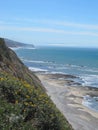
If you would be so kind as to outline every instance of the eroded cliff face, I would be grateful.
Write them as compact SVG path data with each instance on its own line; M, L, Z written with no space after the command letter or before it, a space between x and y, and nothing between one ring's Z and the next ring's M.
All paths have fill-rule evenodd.
M3 38L0 38L0 71L4 71L20 79L25 80L30 84L34 85L35 87L42 86L40 80L34 75L36 74L32 74L34 73L30 71L21 61L17 56L14 51L13 51L7 47Z

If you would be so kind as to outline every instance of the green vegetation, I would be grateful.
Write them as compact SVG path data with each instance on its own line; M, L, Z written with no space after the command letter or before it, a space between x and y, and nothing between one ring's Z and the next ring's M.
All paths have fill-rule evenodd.
M23 64L14 52L5 45L4 39L0 38L0 130L72 130L71 126L70 125L63 116L58 110L51 100L47 95L39 79Z
M34 85L36 87L42 87L41 83L37 77L33 74L34 73L30 71L21 61L17 56L14 51L13 51L7 47L3 38L0 38L0 70L2 70L18 78L20 78L26 81L30 84Z
M36 88L32 85L29 84L25 81L19 79L13 76L12 76L5 72L0 72L0 130L72 130L71 126L69 124L55 106L47 95L40 87Z

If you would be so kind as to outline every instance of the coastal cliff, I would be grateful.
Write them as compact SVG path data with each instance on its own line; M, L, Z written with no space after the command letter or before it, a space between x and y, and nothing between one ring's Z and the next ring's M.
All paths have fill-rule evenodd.
M7 47L15 48L14 47L16 48L19 47L27 47L34 48L34 45L30 44L27 44L15 41L5 38L4 39L5 43Z
M71 126L61 113L59 111L45 92L41 83L39 79L24 65L13 51L7 47L3 38L0 38L0 129L3 130L18 130L16 129L23 130L72 130Z
M33 84L34 84L35 87L40 86L41 86L41 83L37 77L25 66L17 56L14 51L13 51L9 48L7 47L3 38L0 38L0 70L4 71L14 76L19 78L20 79L26 80L28 83Z

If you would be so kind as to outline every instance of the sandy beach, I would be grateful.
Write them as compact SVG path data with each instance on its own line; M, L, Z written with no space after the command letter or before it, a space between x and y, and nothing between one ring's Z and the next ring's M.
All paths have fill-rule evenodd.
M84 87L79 84L74 82L71 80L67 80L68 76L70 77L68 78L75 78L70 76L72 75L66 75L54 74L50 74L36 73L37 77L38 76L45 88L47 93L55 104L56 104L57 107L63 114L72 126L74 130L98 130L98 112L95 111L83 105L83 97L87 95L95 96L97 95L98 97L98 89L86 87L86 86ZM65 80L62 80L63 79Z

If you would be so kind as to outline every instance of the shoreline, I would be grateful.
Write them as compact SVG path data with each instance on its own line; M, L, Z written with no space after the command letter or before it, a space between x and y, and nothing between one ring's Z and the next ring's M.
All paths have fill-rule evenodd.
M72 80L70 80L75 78L76 77L71 75L53 74L46 74L38 72L36 73L35 73L41 81L46 90L46 92L50 97L57 107L62 113L75 130L97 130L98 126L98 112L94 111L83 105L83 97L87 95L94 96L98 96L98 89L96 88L87 87L82 86L76 82L76 83Z

